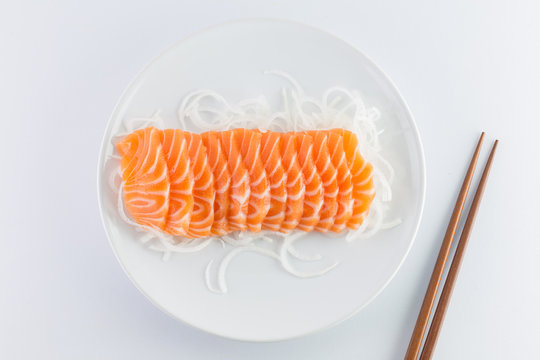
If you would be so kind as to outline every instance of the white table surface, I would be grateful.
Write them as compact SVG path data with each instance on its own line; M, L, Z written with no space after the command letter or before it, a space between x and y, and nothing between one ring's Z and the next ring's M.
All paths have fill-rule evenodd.
M349 1L173 1L14 2L0 4L0 103L2 107L0 213L3 246L0 255L0 358L7 359L397 359L403 357L465 168L480 131L486 129L488 144L497 136L501 142L483 202L434 356L438 359L540 359L540 228L540 169L539 164L540 100L540 5L533 1ZM101 137L112 108L132 77L155 55L186 34L216 23L246 17L275 17L295 20L323 28L353 43L380 65L398 85L416 117L425 148L428 187L425 212L415 244L397 276L380 296L356 316L330 330L300 339L278 343L257 344L232 341L199 332L168 317L150 304L127 279L112 253L100 221L96 193L96 164Z

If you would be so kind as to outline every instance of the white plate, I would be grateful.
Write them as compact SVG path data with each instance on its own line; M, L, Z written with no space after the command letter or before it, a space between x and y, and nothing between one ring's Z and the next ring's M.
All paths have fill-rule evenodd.
M297 337L326 328L351 316L371 301L388 283L396 273L412 245L420 220L424 201L425 177L423 151L417 129L408 107L393 84L375 64L351 45L321 30L291 22L264 20L248 20L223 24L200 32L177 43L159 56L138 75L119 100L108 125L101 149L98 172L98 188L101 211L106 231L118 260L134 284L158 307L175 318L202 330L225 337L251 341L272 341ZM305 252L322 252L326 257L317 266L328 265L334 260L340 261L340 266L323 276L310 279L299 279L283 271L276 261L254 253L242 253L231 265L228 274L229 293L217 296L206 289L203 279L206 263L224 250L216 243L197 254L174 254L169 262L163 262L160 255L147 249L137 241L135 231L120 219L115 208L116 197L107 180L112 170L106 166L107 157L112 151L112 137L121 122L132 117L150 116L159 108L169 127L178 127L175 121L180 99L188 92L202 88L215 89L233 101L262 94L278 100L283 80L262 73L268 69L280 69L293 75L304 87L308 93L319 97L327 87L337 85L360 90L368 104L381 110L380 126L386 131L380 136L384 156L390 160L397 173L393 186L394 198L390 218L400 217L404 223L395 228L381 232L371 239L349 243L315 234L299 245Z

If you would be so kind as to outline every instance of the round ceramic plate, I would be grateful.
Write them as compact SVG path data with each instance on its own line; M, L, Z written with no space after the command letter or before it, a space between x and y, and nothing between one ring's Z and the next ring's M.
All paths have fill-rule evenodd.
M351 45L321 30L291 22L264 20L248 20L223 24L200 32L177 43L160 55L136 77L120 99L112 115L105 133L100 155L98 174L98 191L103 222L112 247L120 263L134 284L158 307L175 318L202 330L224 337L252 341L272 341L302 336L328 327L353 315L379 294L397 272L412 245L420 220L424 201L425 177L423 152L416 125L406 104L393 84L375 64ZM292 75L301 83L308 94L320 97L326 88L337 85L359 90L368 105L377 107L381 113L379 127L384 130L380 137L382 153L393 165L396 173L392 186L393 196L389 219L400 218L403 222L395 228L382 231L372 238L349 243L339 238L330 238L314 233L297 245L302 251L322 253L325 257L315 264L298 264L305 269L320 268L339 260L340 265L322 277L299 279L284 271L278 262L256 253L242 253L231 264L227 275L229 292L223 296L210 292L204 284L204 270L210 260L222 255L224 250L218 241L198 253L175 254L165 263L162 257L137 241L139 234L119 217L116 206L116 192L108 185L112 170L108 158L113 151L113 138L123 121L135 117L148 117L159 109L167 127L178 127L176 112L182 97L191 91L202 88L215 89L233 102L263 94L278 101L283 80L263 73L267 69L279 69Z

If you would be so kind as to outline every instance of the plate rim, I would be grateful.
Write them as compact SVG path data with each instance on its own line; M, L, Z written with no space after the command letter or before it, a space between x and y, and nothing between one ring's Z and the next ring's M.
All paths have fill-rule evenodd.
M424 148L416 121L410 108L396 84L379 65L356 46L344 39L328 31L306 23L286 19L267 17L252 17L220 22L216 24L199 29L177 40L156 55L132 77L130 81L120 95L108 119L102 138L99 150L97 166L97 194L100 217L107 239L120 266L127 277L138 290L154 306L173 319L199 331L232 340L254 343L265 343L276 342L300 338L324 331L345 321L357 314L383 292L399 271L415 243L423 215L426 195L426 168ZM402 103L406 112L409 124L413 130L415 143L419 150L420 178L421 183L420 192L420 200L417 217L408 247L404 253L397 267L384 284L366 301L355 308L348 314L319 328L292 336L282 337L254 338L245 338L233 336L192 324L183 319L176 316L167 309L152 299L150 295L140 287L119 257L117 250L110 236L110 230L104 218L104 210L101 198L102 190L101 182L103 167L103 161L106 144L106 137L111 123L119 110L121 101L134 87L137 80L159 59L170 50L184 42L203 33L238 23L249 23L251 22L262 22L290 24L308 28L322 33L348 46L363 56L372 67L380 73L396 93L398 101Z

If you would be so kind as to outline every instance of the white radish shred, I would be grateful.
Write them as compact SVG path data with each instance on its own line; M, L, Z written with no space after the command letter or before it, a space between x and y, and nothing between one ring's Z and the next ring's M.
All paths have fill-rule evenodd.
M402 221L400 218L397 218L391 221L387 222L386 222L381 225L381 229L390 229L399 225L403 222Z
M289 254L299 260L304 261L316 261L322 259L322 255L318 254L309 255L300 253L292 244L289 244L288 250Z
M279 255L273 251L265 248L256 246L252 244L234 247L234 249L228 252L221 262L219 266L217 274L218 284L218 289L214 288L211 283L210 276L211 269L214 259L209 262L205 270L205 279L207 287L210 291L221 294L227 293L228 289L226 281L226 273L231 260L239 254L243 252L253 252L262 254L279 260Z
M222 289L216 288L212 285L211 281L211 277L210 273L211 267L214 261L214 259L212 259L208 264L205 269L205 280L207 288L212 292L218 294L222 294L224 293Z
M302 278L307 278L319 276L324 274L336 267L340 262L336 262L329 266L318 271L309 273L300 271L294 268L290 263L288 257L290 247L294 242L300 238L299 236L297 237L290 237L284 238L281 246L279 258L284 269L291 274L297 277Z
M382 155L378 136L384 132L376 127L381 114L375 107L367 107L358 91L339 87L328 88L323 94L320 100L307 95L299 83L287 73L277 70L267 70L265 74L278 76L286 80L291 86L284 86L281 91L283 111L272 111L267 99L264 95L231 103L222 95L215 91L205 89L194 91L184 97L178 110L178 120L181 129L196 128L201 132L212 130L220 131L238 128L256 128L262 131L278 131L282 132L320 129L343 128L355 133L358 137L359 149L363 157L373 165L374 169L373 175L376 192L369 214L357 231L348 229L337 235L350 242L359 239L367 239L383 229L388 229L401 224L401 219L385 221L388 206L392 199L391 185L394 177L394 169ZM322 259L321 254L308 255L300 253L293 245L296 241L306 237L308 233L296 230L288 234L266 231L257 233L245 232L234 232L217 238L225 249L228 245L233 247L220 262L217 273L217 287L213 286L211 280L211 271L214 259L209 262L205 270L206 285L211 292L222 294L227 292L226 273L230 262L241 252L253 252L268 256L279 261L284 270L297 277L305 278L323 275L337 266L338 262L314 272L302 272L291 265L289 255L299 261L318 261ZM131 225L141 234L139 240L150 249L162 253L164 262L168 260L172 253L184 253L201 251L209 245L214 238L190 239L168 235L146 226L142 226L130 219L125 210L122 199L122 185L117 180L120 173L112 173L108 184L118 192L117 208L122 220ZM124 129L113 138L113 142L137 129L153 126L163 129L164 125L158 110L149 118L134 118L124 121ZM119 162L120 157L116 152L110 155L109 161ZM274 246L274 251L260 245L265 243ZM335 237L333 233L326 234Z

